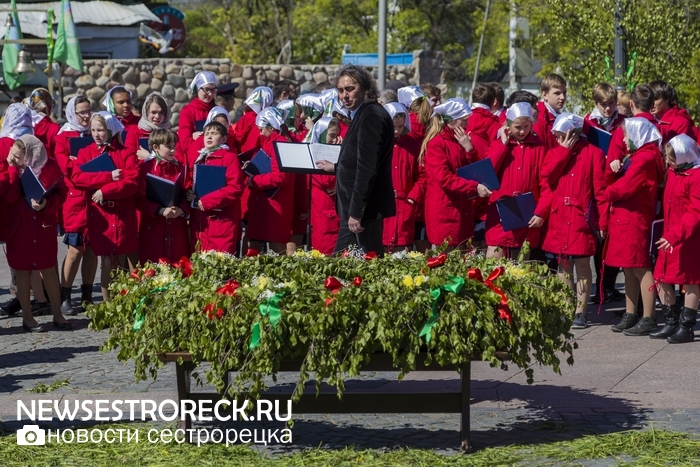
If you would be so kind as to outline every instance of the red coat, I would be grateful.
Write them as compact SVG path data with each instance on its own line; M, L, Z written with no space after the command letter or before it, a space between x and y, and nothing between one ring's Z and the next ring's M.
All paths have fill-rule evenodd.
M590 113L584 117L584 121L590 126L607 131L611 133L616 129L623 124L626 117L622 114L618 114L614 120L610 124L605 126L601 125L598 119L592 119Z
M537 104L537 108L538 112L537 121L533 123L532 130L535 134L545 145L545 151L557 147L558 143L555 136L551 132L556 117L550 112L543 101L539 101Z
M303 235L306 233L309 210L309 175L305 174L293 174L294 181L293 182L294 186L293 195L294 199L293 210L292 235Z
M243 188L244 178L237 158L232 152L220 149L208 155L205 161L200 163L212 166L219 166L226 167L226 187L203 196L201 200L205 210L193 209L190 224L192 233L191 238L193 245L200 241L200 251L214 250L231 254L236 253L241 233L240 198Z
M312 248L317 250L326 255L331 255L334 251L340 227L340 219L337 213L335 204L336 200L335 194L336 186L336 179L335 175L312 175L312 200L310 216L312 229L311 242Z
M672 284L700 284L700 227L700 192L698 188L700 184L700 169L692 169L678 174L673 170L668 171L664 197L664 228L663 237L674 247L673 252L659 250L659 254L654 271L654 278L662 282Z
M604 263L614 267L633 268L650 268L649 248L650 244L651 225L655 217L658 184L663 177L663 163L658 146L653 142L644 145L632 154L631 163L627 170L608 187L605 192L606 200L611 203L608 227L608 237L605 248Z
M46 198L46 207L41 211L36 211L29 207L20 192L20 173L16 166L8 167L9 185L5 198L8 209L7 244L7 262L12 269L24 271L51 269L57 262L57 243L56 239L58 219L63 199L66 193L65 185L61 181L57 190ZM49 158L40 173L39 180L46 189L51 186L63 175L57 161Z
M523 142L517 142L512 139L505 146L499 138L491 144L487 155L491 160L501 185L499 189L491 192L486 220L486 242L488 246L494 246L506 248L520 248L527 239L532 247L538 247L540 243L541 229L524 228L511 231L504 231L497 210L496 201L502 198L532 192L538 204L534 214L546 220L549 209L549 201L547 197L548 189L541 190L541 180L540 173L545 153L545 147L537 136L530 133Z
M7 224L6 219L8 219L7 204L3 201L4 195L9 188L9 179L7 157L14 143L13 139L8 137L0 138L0 241L6 241L7 235Z
M119 116L117 117L124 127L124 132L126 136L122 135L124 146L128 148L130 153L135 157L135 154L139 147L138 140L139 139L129 135L140 134L142 130L137 126L141 118L132 113L128 117L124 118Z
M477 196L477 183L458 177L456 173L457 169L478 160L476 152L467 153L464 149L456 140L453 131L446 125L442 131L428 142L424 158L426 181L425 209L424 213L428 240L433 244L440 245L447 239L449 246L457 246L474 236L474 225L473 202L467 198Z
M237 123L233 132L233 143L232 150L238 154L249 150L262 148L262 138L259 130L255 122L258 115L251 109L246 109ZM250 189L246 186L241 197L241 213L243 219L248 219L248 210L250 193ZM274 153L267 153L274 158Z
M71 178L76 159L70 156L70 138L81 137L80 133L76 131L65 131L57 135L56 140L56 159L62 170L65 176L65 182L67 189L67 195L62 207L62 216L61 221L64 231L71 233L79 233L85 236L87 225L87 210L90 199L90 195L85 191L78 189L74 184Z
M48 157L55 159L56 141L56 136L60 130L61 126L54 122L50 117L46 116L34 126L34 134L44 145L47 151Z
M411 129L411 135L418 139L422 143L425 137L426 128L418 119L418 115L414 112L409 112L409 117Z
M108 150L115 166L122 171L122 179L114 182L110 172L88 173L80 171L80 166L101 154L104 150L93 144L80 150L74 165L71 179L74 186L88 193L87 230L89 243L96 255L101 256L120 255L135 252L138 246L138 225L136 213L135 198L139 184L139 174L136 160L128 149L113 139L112 148ZM104 201L102 205L92 202L91 197L96 190L102 191Z
M396 215L383 219L383 244L391 249L395 247L412 245L414 241L416 205L408 203L408 199L415 201L421 198L422 189L419 185L420 173L418 159L421 148L421 142L408 133L394 140L392 163L392 182L394 189L396 208Z
M604 167L605 159L603 152L582 138L573 149L568 149L562 146L549 150L544 160L542 171L543 180L551 194L549 195L550 205L549 221L545 232L542 249L548 252L559 255L575 255L590 256L595 254L597 247L597 238L593 229L607 231L607 219L608 205L605 199ZM594 223L592 228L589 222L589 218Z
M674 137L684 133L695 140L697 138L696 129L692 119L685 109L680 108L674 105L662 115L658 117L659 129L662 135L664 145Z
M625 142L624 129L619 127L612 132L611 140L606 160L606 169L605 176L607 185L611 184L620 176L619 172L615 174L610 167L610 163L615 160L622 161L629 152ZM652 114L647 112L643 112L633 116L636 118L645 118L651 122L660 131L658 122Z
M468 133L475 148L480 158L484 158L487 152L489 146L495 137L495 135L500 127L498 117L493 114L488 110L477 107L473 111L467 122L466 132Z
M176 162L167 162L151 159L140 164L140 185L137 200L137 209L141 212L139 230L139 262L144 265L147 261L156 262L161 258L166 258L170 263L175 262L184 256L190 257L189 233L186 217L168 219L156 213L162 207L146 198L146 180L149 173L175 182L184 187L186 167ZM189 214L189 205L184 198L179 207Z
M272 156L270 160L272 169L270 173L253 177L250 188L250 195L248 201L248 208L249 216L246 233L247 238L254 240L281 243L289 242L292 230L294 203L294 174L280 172L278 166L276 157ZM276 131L270 139L261 138L263 149L268 155L274 155L273 141L288 141ZM279 188L272 198L268 197L264 190Z
M178 131L178 140L177 153L186 154L189 147L193 141L192 135L195 131L195 122L206 119L210 110L215 106L214 102L206 103L196 97L181 109L179 118Z

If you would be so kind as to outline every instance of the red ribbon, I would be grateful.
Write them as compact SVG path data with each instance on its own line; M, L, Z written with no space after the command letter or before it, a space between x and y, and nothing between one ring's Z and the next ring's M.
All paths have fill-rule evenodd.
M166 258L163 257L158 260L159 265L160 264L165 264L170 265L170 261Z
M190 260L184 255L180 260L172 265L174 267L181 270L183 277L189 277L192 273L192 264Z
M653 284L649 287L648 291L651 292L653 292L656 288L657 292L658 292L660 288L659 283L660 285L660 281L659 279L655 279ZM601 302L602 304L602 299Z
M444 265L448 256L444 252L436 257L429 258L427 262L427 266L431 269Z
M143 274L145 278L146 277L153 277L156 275L156 271L153 269L147 269L149 270L145 270Z
M331 293L335 294L339 292L339 291L343 286L343 284L336 278L332 276L331 276L327 278L326 279L324 285L325 288L331 291Z
M363 279L359 276L356 276L352 282L353 286L358 287L360 287L362 283Z
M499 313L499 318L506 320L509 324L513 323L512 315L508 303L507 297L503 291L492 282L505 273L505 268L501 266L493 270L484 281L482 273L478 268L469 268L468 275L469 279L475 280L481 282L498 295L501 299L498 309Z
M336 298L329 297L325 299L325 307L328 307L335 299Z
M130 274L130 278L134 279L139 282L141 281L141 277L139 275L137 271L135 271Z
M252 248L249 248L247 251L245 256L248 257L254 257L259 255L261 253L257 250Z
M224 295L235 296L235 290L240 287L240 283L234 279L231 279L218 289L216 291L217 294Z
M207 305L206 305L202 312L202 313L206 315L209 320L213 320L215 317L219 319L222 319L224 313L222 309L218 307L215 312L214 309L215 304L211 303Z
M371 251L363 256L364 260L367 261L378 258L377 257L377 253L373 251Z

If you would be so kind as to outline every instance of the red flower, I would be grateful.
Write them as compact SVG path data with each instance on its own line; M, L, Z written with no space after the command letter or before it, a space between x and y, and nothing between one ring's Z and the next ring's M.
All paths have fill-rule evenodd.
M144 271L144 277L152 277L156 276L156 271L153 269L149 269Z
M211 303L207 305L206 305L203 310L202 312L209 318L207 319L213 320L214 318L214 305L215 304Z
M138 271L135 271L130 274L130 278L135 280L139 282L141 281L141 277L139 275Z
M245 256L248 257L254 257L259 255L261 253L257 250L252 248L249 248L247 251Z
M172 264L174 268L180 269L183 277L189 277L193 272L192 268L192 264L190 260L185 255L177 262Z
M363 280L360 276L356 276L353 281L352 284L356 287L357 287L361 286Z
M328 307L335 299L331 297L325 299L325 306Z
M342 283L336 278L332 276L326 278L324 285L325 288L332 291L333 293L337 293L337 291L343 287Z
M377 258L377 253L373 251L371 251L364 255L364 260L367 261Z
M235 294L235 290L240 287L240 283L234 279L230 279L232 280L227 281L224 285L217 289L216 293L221 295L225 295L234 296Z
M347 258L351 257L351 253L347 250L344 250L342 254L341 253L341 258Z
M120 291L120 295L125 295L129 292L125 289L123 289Z
M170 261L166 258L160 258L158 261L159 264L170 264Z
M499 309L499 318L501 319L505 319L509 324L513 324L512 316L507 306L500 306Z
M436 257L429 258L427 262L428 267L432 269L441 266L445 264L447 257L447 256L444 252Z
M217 308L216 315L216 316L218 319L222 319L223 317L224 312L223 311L221 308Z

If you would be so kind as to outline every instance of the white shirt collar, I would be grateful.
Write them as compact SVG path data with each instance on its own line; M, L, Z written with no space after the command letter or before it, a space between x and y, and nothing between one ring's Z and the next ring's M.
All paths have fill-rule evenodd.
M350 116L351 120L354 119L354 118L356 114L359 110L364 104L364 102L354 110L352 111L350 111Z

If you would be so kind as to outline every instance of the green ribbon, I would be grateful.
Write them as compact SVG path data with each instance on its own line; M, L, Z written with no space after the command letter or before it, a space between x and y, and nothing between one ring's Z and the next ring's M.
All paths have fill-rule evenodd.
M448 276L448 282L438 287L430 289L430 294L433 299L433 302L431 307L432 313L420 332L419 337L425 337L426 343L430 343L432 329L437 323L439 316L438 312L441 305L442 304L443 292L448 292L458 294L466 282L463 278L454 276Z
M177 283L177 281L175 281L166 286L158 287L153 289L148 292L148 294L141 298L137 305L135 309L135 315L133 327L133 331L139 331L142 327L145 321L145 310L143 310L143 307L146 302L152 295L166 291Z
M284 292L275 294L264 303L262 303L257 307L262 317L268 316L273 332L276 328L277 324L281 317L281 311L277 304L289 293L286 291ZM249 350L252 350L260 345L261 336L260 321L258 321L252 325L252 332L251 341L249 345Z

